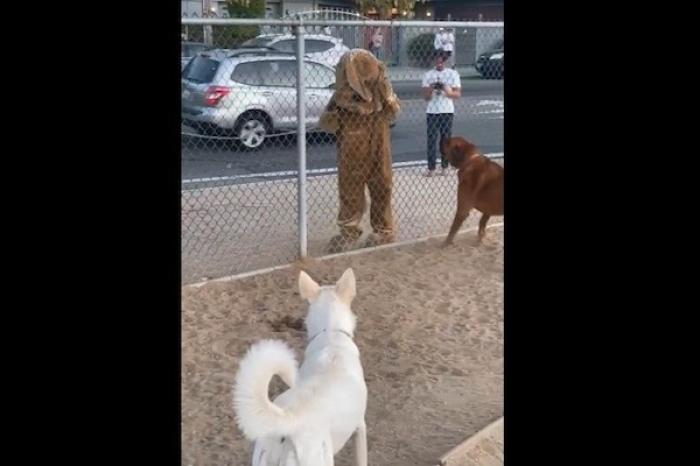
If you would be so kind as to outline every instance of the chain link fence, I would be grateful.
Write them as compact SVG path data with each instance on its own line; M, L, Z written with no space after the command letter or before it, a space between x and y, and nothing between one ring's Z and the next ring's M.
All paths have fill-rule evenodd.
M184 284L288 263L304 255L315 256L375 244L419 238L448 231L456 208L456 172L448 167L443 173L438 141L444 135L462 136L474 142L488 157L503 158L503 24L468 22L370 21L349 16L344 20L182 18L182 274ZM474 215L464 228L474 225Z

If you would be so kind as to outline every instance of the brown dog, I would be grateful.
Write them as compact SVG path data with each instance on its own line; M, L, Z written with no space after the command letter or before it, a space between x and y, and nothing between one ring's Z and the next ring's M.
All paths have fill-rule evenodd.
M443 246L447 246L453 242L454 237L473 207L483 214L479 223L478 238L479 243L483 239L487 222L491 216L504 215L503 190L504 169L498 164L483 156L475 145L460 136L450 138L443 138L440 143L440 151L443 157L447 158L451 165L458 169L458 190L457 211L448 235Z

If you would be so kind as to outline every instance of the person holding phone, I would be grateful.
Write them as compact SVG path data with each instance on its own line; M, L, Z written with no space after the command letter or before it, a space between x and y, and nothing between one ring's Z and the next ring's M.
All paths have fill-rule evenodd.
M435 67L424 74L422 82L422 93L424 98L428 103L426 109L427 131L427 155L428 169L425 176L433 176L436 170L437 146L443 137L450 137L455 109L453 101L461 96L461 83L459 75L454 69L446 68L445 63L448 57L443 53L438 53L435 60ZM441 157L441 175L445 175L449 164L446 158Z

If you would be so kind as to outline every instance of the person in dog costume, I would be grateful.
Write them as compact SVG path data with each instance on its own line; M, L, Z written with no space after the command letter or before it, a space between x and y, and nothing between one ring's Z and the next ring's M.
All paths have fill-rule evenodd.
M340 234L332 238L328 246L329 252L337 252L347 249L363 235L360 225L365 209L365 185L369 191L370 203L370 223L374 233L367 240L366 246L389 243L395 241L395 230L391 203L393 182L390 131L390 124L394 121L400 110L399 101L393 90L384 64L366 50L354 49L343 55L336 68L336 90L320 119L322 129L337 136L339 205L338 222Z

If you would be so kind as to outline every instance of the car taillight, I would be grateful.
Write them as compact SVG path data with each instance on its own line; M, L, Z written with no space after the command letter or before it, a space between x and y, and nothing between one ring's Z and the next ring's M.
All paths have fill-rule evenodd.
M205 96L205 101L208 106L217 106L220 100L231 92L231 90L229 87L221 86L210 86L207 90Z

